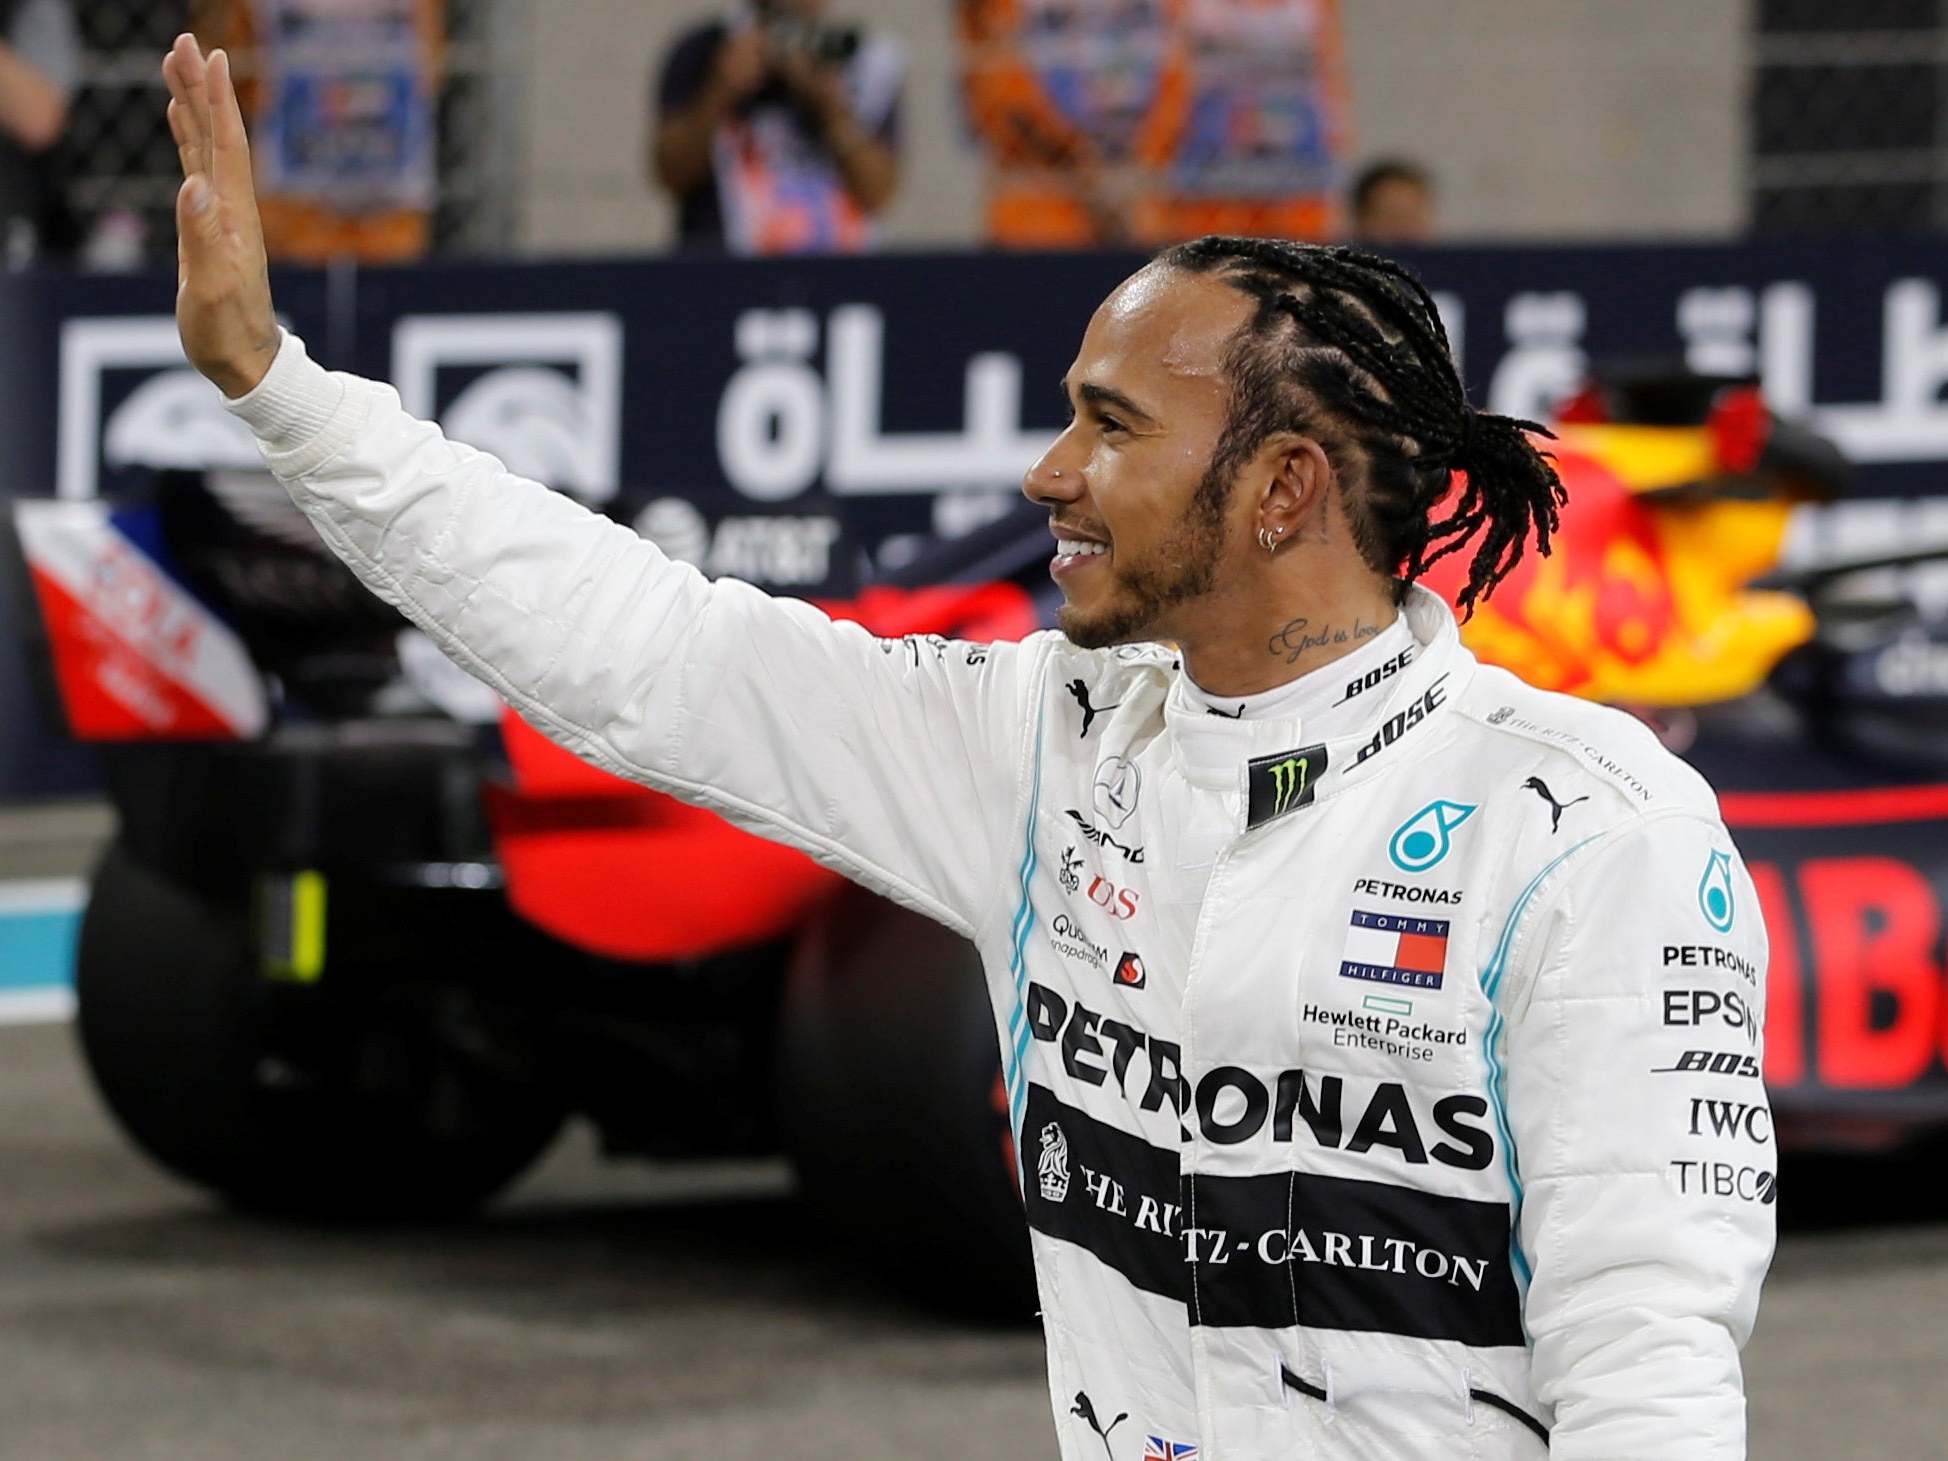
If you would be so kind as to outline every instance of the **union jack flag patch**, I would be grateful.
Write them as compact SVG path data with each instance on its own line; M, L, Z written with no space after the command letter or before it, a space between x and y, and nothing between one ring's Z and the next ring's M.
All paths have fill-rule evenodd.
M1197 1445L1172 1442L1151 1435L1147 1438L1141 1461L1197 1461L1198 1449Z

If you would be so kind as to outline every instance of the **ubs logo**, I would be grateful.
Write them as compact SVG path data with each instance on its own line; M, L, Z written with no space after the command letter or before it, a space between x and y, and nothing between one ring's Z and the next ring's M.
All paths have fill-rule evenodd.
M1127 888L1120 888L1102 876L1097 875L1092 878L1088 890L1090 901L1110 913L1112 917L1121 920L1134 919L1138 910L1139 894Z

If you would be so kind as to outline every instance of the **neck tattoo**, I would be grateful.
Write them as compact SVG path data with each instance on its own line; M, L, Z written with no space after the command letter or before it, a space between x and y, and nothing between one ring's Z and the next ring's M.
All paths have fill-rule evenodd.
M1367 624L1357 617L1352 626L1323 623L1314 628L1307 617L1299 617L1289 621L1268 640L1268 653L1290 664L1312 649L1355 645L1382 633L1381 626Z

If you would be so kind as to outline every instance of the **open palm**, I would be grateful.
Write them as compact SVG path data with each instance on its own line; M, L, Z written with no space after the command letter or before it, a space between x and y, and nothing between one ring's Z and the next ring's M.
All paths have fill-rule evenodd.
M180 35L163 61L163 75L169 89L168 119L185 177L177 202L179 282L176 307L179 330L188 360L228 396L241 396L260 381L277 353L279 342L246 135L226 52L216 49L206 60L192 35Z

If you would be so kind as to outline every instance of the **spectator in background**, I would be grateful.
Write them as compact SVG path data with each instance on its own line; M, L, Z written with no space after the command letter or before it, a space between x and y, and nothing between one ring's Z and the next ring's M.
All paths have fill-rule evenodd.
M1434 194L1430 175L1420 165L1404 159L1392 158L1375 161L1360 172L1350 191L1351 241L1368 247L1409 246L1431 243L1434 235Z
M69 98L79 76L80 42L70 0L0 0L0 268L20 269L55 250L50 223L59 205L48 173L48 155L65 131Z
M700 24L680 36L662 62L656 93L650 163L651 175L677 202L680 246L755 254L859 251L873 241L872 217L889 203L897 190L899 110L905 71L904 53L891 38L825 20L826 0L763 0L724 20Z
M266 246L273 261L316 263L340 256L378 263L417 260L429 249L432 209L437 197L436 108L444 38L445 0L196 0L196 35L206 48L225 47L240 71L239 96L248 116Z
M1212 232L1318 240L1331 232L1337 161L1346 141L1337 0L957 0L968 119L989 163L988 236L1012 247L1085 247L1119 243L1152 246Z

